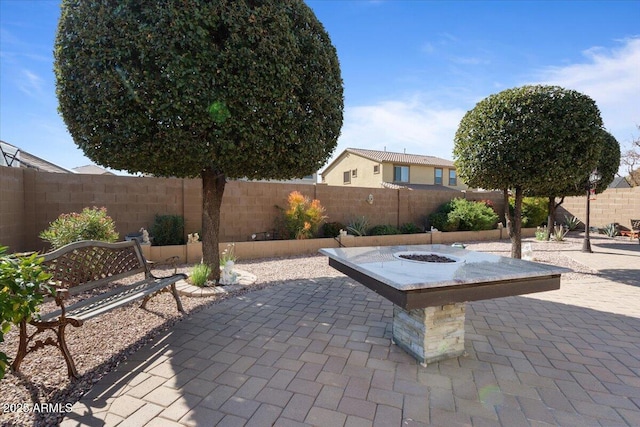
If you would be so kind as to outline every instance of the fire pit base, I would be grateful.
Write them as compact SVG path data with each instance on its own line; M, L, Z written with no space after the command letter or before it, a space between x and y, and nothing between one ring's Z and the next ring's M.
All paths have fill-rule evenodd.
M424 366L437 361L460 356L465 354L464 343L465 303L454 303L441 306L430 307L407 310L395 305L393 309L393 342L416 359Z

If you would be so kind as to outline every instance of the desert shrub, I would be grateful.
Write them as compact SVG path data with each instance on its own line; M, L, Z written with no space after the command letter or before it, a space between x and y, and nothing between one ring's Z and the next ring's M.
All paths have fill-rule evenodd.
M346 230L346 226L343 224L339 222L328 222L323 224L323 229L322 233L324 237L336 237L340 234L340 230Z
M570 231L577 229L580 224L580 220L576 217L571 215L565 215L564 224L568 229Z
M381 235L391 235L400 234L400 231L395 227L391 225L376 225L369 230L368 234L372 236Z
M351 220L347 226L347 230L349 234L356 236L366 236L369 228L369 222L364 215L360 217L357 217Z
M297 191L292 191L288 197L288 208L283 211L284 217L284 228L289 238L302 239L312 238L316 235L322 222L327 218L324 214L325 210L317 199L312 200Z
M4 342L4 334L8 332L12 324L17 324L23 319L28 320L38 316L39 306L44 301L44 293L54 295L54 289L47 284L51 276L41 264L42 258L35 254L24 257L17 257L6 254L6 247L0 246L0 343ZM5 353L0 351L0 380L4 376L9 359Z
M184 244L184 218L180 215L156 215L154 222L150 230L150 233L153 238L152 244L157 246L174 245L180 245Z
M608 224L602 228L601 233L602 233L609 237L615 237L619 235L618 224L614 223L609 223L611 224Z
M56 220L52 222L48 228L40 233L39 237L48 242L56 249L72 242L83 240L95 240L109 242L113 242L117 241L119 236L115 229L114 221L107 214L106 208L84 208L81 213L77 213L61 214Z
M423 231L420 227L413 223L405 223L401 225L399 230L401 234L415 234L420 233Z
M490 206L482 202L477 202L459 198L455 198L440 206L437 211L429 215L429 221L431 225L441 231L471 231L486 230L494 228L499 218Z
M537 227L546 223L548 218L548 198L538 197L524 197L522 204L522 228L530 228ZM509 198L509 206L511 214L514 214L515 198Z

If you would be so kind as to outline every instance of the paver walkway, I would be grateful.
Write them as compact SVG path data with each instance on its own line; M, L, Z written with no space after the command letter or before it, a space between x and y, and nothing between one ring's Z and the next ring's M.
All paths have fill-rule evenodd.
M560 291L468 303L465 341L468 355L422 367L390 342L391 303L345 277L300 280L240 296L209 307L180 322L95 385L91 392L74 406L61 425L171 426L175 425L222 426L458 426L640 426L640 283L634 284L640 277L640 254L622 248L623 254L605 253L602 247L594 247L595 254L589 254L588 265L612 272L586 280L564 281ZM618 256L627 257L621 267L609 258Z

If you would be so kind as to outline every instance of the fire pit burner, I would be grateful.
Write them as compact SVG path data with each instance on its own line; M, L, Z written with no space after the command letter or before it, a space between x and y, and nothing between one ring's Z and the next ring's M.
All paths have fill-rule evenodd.
M405 255L400 255L400 259L401 258L407 259L413 261L425 262L442 263L451 263L456 261L447 257L434 254L407 254Z
M464 260L447 254L448 255L433 252L413 251L394 252L394 256L408 261L423 263L459 263L464 262Z

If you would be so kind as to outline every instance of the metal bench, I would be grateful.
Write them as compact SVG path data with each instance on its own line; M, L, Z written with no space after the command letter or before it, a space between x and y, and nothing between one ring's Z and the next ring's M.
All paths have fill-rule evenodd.
M48 295L48 301L54 300L59 309L41 315L40 319L24 320L20 322L20 338L18 352L12 364L13 371L18 371L22 361L27 354L47 345L52 345L59 348L66 362L69 376L75 378L79 376L65 339L65 330L68 324L78 328L87 320L141 299L143 309L152 296L162 291L171 291L180 312L184 312L175 284L188 276L174 271L172 275L164 277L154 276L151 271L151 263L145 260L139 244L136 240L116 243L108 243L96 241L81 241L73 243L43 255L43 264L51 274L56 290L55 295ZM71 295L98 293L66 307L66 301ZM127 285L118 284L119 280L138 274L145 274L143 279ZM44 340L38 339L40 334L47 331L55 332L56 338L48 337ZM36 328L36 332L28 333L27 323ZM105 292L97 293L103 288L108 288Z

